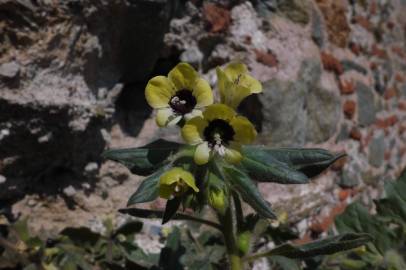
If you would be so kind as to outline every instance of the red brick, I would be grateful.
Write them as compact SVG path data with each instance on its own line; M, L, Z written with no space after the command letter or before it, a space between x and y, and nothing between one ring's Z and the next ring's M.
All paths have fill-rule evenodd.
M218 5L212 3L208 3L203 5L203 14L205 19L209 24L211 28L210 27L210 32L216 33L219 32L223 32L227 30L231 23L231 18L229 10L226 9Z
M351 100L346 100L343 106L343 111L345 115L348 119L352 119L355 113L356 109L356 105L355 101Z
M399 46L395 46L393 47L392 48L392 52L401 57L404 58L406 57L406 55L403 49Z
M395 88L391 87L393 88L390 88L386 89L385 94L384 92L384 97L387 101L388 100L392 98L397 96L397 92Z
M266 52L258 50L255 49L254 51L256 55L256 60L261 63L268 66L273 67L277 66L278 64L278 60L276 56L271 52Z
M335 171L342 171L343 168L347 162L347 157L342 157L331 165L331 169Z
M371 54L380 58L387 58L387 54L386 50L379 48L375 43L372 47L371 52Z
M354 93L355 91L355 85L354 81L351 80L351 81L340 80L339 83L339 88L342 95L349 95Z
M389 150L385 151L384 158L386 161L390 160L391 156L391 152L392 151Z
M402 83L402 82L406 81L405 80L404 76L399 73L398 72L395 76L395 80Z
M339 192L338 196L340 201L344 201L350 196L352 192L351 189L341 189Z
M395 114L384 119L377 119L376 123L375 123L378 128L386 129L387 128L395 125L398 121L398 118Z
M351 136L349 137L355 140L360 141L362 138L362 134L360 130L358 128L354 127L351 130L349 135Z
M312 224L311 223L310 228L313 232L320 233L327 231L334 222L336 216L343 213L345 210L347 206L346 202L342 202L338 204L331 210L331 211L329 215L326 216L321 218Z
M359 45L355 43L351 42L349 46L351 50L355 55L359 55L361 53L361 49L360 45Z
M398 106L399 110L406 111L406 101L402 100L400 102L399 100Z
M340 75L344 72L343 67L341 63L337 58L330 54L325 52L321 52L321 58L323 65L324 69L328 71L334 72L335 74Z
M373 27L371 23L366 17L360 16L356 16L353 18L353 22L358 24L364 28L368 31L370 31L374 28Z

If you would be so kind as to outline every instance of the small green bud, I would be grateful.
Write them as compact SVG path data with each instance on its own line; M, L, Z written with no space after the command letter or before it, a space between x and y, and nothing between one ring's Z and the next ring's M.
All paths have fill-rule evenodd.
M238 235L238 247L239 249L244 255L247 254L250 248L251 236L251 232L247 231L244 231L244 232Z
M227 200L223 189L211 188L209 191L208 197L208 201L211 206L220 213L223 214L224 214L227 208Z

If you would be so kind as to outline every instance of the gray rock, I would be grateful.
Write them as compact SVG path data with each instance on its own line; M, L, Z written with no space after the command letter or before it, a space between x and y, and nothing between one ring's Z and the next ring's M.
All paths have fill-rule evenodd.
M335 133L340 116L340 99L338 95L332 93L325 89L318 87L314 87L316 88L311 89L307 97L307 109L308 115L307 130L307 134L306 139L313 142L318 143L323 142L327 140Z
M305 24L309 23L310 20L308 0L278 0L278 9L286 16L291 20L294 22L298 23Z
M0 176L0 184L2 184L6 182L7 178L5 176L1 175Z
M323 21L321 16L317 10L313 8L312 13L313 16L312 21L312 37L315 43L320 47L322 47L324 44L325 34L325 30L323 26Z
M198 48L194 46L195 47L191 47L185 51L180 55L180 59L182 62L186 62L196 67L199 67L202 62L203 58L203 54Z
M275 145L290 146L295 145L299 146L305 143L306 122L307 118L304 106L307 88L305 83L283 82L275 80L266 82L263 86L264 88L263 94L260 96L260 100L263 105L263 133L267 134L267 138L271 144Z
M343 67L344 72L352 70L356 71L364 75L368 74L367 73L367 69L362 66L359 64L353 61L346 59L344 60L342 60L341 63Z
M339 132L336 139L336 142L338 142L346 140L349 138L350 131L348 125L346 124L342 124Z
M381 166L383 164L385 151L385 145L384 134L385 133L381 132L373 138L369 145L369 163L373 166L377 168Z
M372 124L375 122L376 118L377 109L374 94L370 87L360 82L356 82L356 87L358 110L358 121L361 126L367 126Z
M401 85L400 90L401 95L404 97L406 97L406 84L402 84L404 85Z
M310 89L319 83L319 81L321 77L322 69L321 63L312 59L307 59L303 61L299 74L299 80L305 83L308 88Z
M19 74L20 68L19 64L14 61L13 62L5 63L1 65L0 66L0 77L4 77L5 78L10 79L14 78Z
M340 176L340 178L338 182L338 185L342 188L352 188L359 185L359 182L357 174L353 171L351 171L345 170Z
M262 130L265 135L267 140L272 144L280 146L300 146L309 141L317 143L323 142L329 139L336 131L336 125L340 116L340 103L338 95L320 87L319 85L321 70L321 64L313 60L307 60L303 62L299 77L296 82L284 82L276 80L272 80L265 83L263 94L259 96L262 106L263 119L262 126Z

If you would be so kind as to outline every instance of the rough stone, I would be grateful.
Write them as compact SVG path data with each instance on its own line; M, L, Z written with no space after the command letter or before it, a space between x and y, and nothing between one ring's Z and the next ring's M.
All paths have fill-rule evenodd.
M9 79L16 77L19 73L20 69L20 66L15 62L8 62L10 63L5 63L0 65L0 77L3 77Z
M373 166L378 168L379 167L383 164L386 146L385 145L384 135L383 132L378 133L380 134L375 135L371 142L370 141L369 150L369 163Z
M291 20L294 22L298 23L305 24L309 23L310 19L309 10L309 2L306 0L284 0L282 1L278 1L278 9L284 14Z
M376 119L376 113L377 109L375 103L375 99L374 94L370 87L360 82L357 82L355 87L357 95L358 119L359 124L362 126L366 126L370 125L374 123Z
M339 99L337 94L332 93L321 87L316 87L311 90L307 98L308 122L306 126L307 130L307 134L306 136L307 140L316 143L320 143L325 141L329 139L335 132L337 128L336 124L340 117L340 112Z
M319 47L323 47L324 43L325 36L324 33L323 21L321 16L317 10L315 9L313 9L312 13L313 17L312 22L312 37L315 42Z
M285 82L276 80L272 80L265 83L263 94L259 97L263 107L263 133L269 133L269 141L273 144L294 146L303 145L305 141L311 141L317 143L325 141L335 133L336 129L336 123L339 119L340 111L339 99L338 95L327 90L319 86L321 70L321 64L316 61L310 60L305 60L302 66L299 79L295 82Z
M264 107L263 110L263 116L264 118L262 127L263 133L268 134L270 143L274 145L283 145L287 146L298 145L303 145L305 141L305 124L306 120L305 103L305 97L307 89L304 83L285 82L274 80L264 83L264 93L260 96L260 100Z
M1 175L0 176L0 184L4 184L6 182L7 178L5 176Z

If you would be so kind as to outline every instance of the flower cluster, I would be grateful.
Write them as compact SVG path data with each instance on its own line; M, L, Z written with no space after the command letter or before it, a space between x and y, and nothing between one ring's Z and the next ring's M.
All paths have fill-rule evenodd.
M220 103L214 103L214 95L209 83L198 75L192 66L186 63L180 63L169 72L168 76L156 76L149 81L146 87L145 94L148 104L156 110L156 124L161 127L178 125L181 129L181 134L185 142L194 147L194 162L198 165L204 165L215 159L221 158L232 164L240 163L242 156L239 150L243 144L250 144L255 140L257 133L252 123L246 118L237 114L236 110L243 99L252 94L260 93L262 89L261 83L249 74L246 65L239 63L231 63L223 69L217 68L217 83L220 99ZM181 168L174 168L161 176L160 183L160 196L167 199L184 194L189 189L198 192L193 175Z

